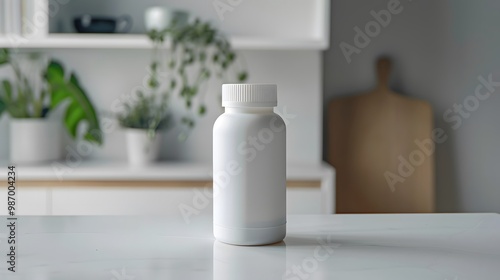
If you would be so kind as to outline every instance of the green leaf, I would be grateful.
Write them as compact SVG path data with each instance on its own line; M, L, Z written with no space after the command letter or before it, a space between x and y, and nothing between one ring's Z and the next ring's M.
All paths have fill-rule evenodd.
M242 73L241 71L238 75L238 80L239 82L243 82L247 80L248 76L248 73L244 71Z
M198 115L204 115L206 112L206 106L202 105L200 105L198 113L200 114Z
M51 107L54 108L58 106L65 101L68 100L69 104L66 110L64 118L64 123L69 134L75 139L77 138L78 126L84 122L88 124L84 133L84 139L92 143L102 144L102 139L99 121L92 103L81 86L75 74L71 73L69 80L65 79L64 73L64 69L61 64L55 61L51 61L47 68L46 74L46 78L49 85L49 89L51 93ZM100 132L98 133L91 133L93 132Z
M7 106L3 100L3 99L0 98L0 118L5 110L6 110Z
M9 50L4 48L5 49L0 49L0 65L5 64L9 62Z
M230 52L227 56L227 58L229 62L233 62L236 56L234 52Z
M153 77L152 76L149 80L148 84L150 88L155 89L159 87L159 83L158 80Z
M65 74L64 73L64 69L62 65L59 62L55 61L51 61L47 67L47 70L45 75L47 80L51 83L63 83Z
M158 69L158 64L160 63L156 62L153 62L150 67L151 67L152 70L155 71Z
M69 96L68 92L63 89L59 88L54 88L51 93L51 96L50 105L52 109L56 108L59 104L68 98Z
M12 85L10 81L8 80L3 80L2 83L2 87L5 94L6 101L8 101L12 100Z
M64 122L65 125L69 133L73 138L77 138L77 133L78 125L81 119L85 117L85 113L78 103L71 103L68 107L65 113Z

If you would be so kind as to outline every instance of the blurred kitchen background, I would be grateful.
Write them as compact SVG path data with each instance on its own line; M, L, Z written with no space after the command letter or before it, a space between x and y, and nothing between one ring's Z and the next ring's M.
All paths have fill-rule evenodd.
M73 72L94 108L101 132L102 143L81 139L89 125L83 121L71 138L64 122L73 107L56 107L45 118L60 124L61 140L54 159L33 162L12 159L12 153L30 151L14 144L27 139L40 140L31 154L47 151L51 142L59 141L55 135L44 140L29 128L23 130L7 110L0 118L0 163L5 167L14 162L18 171L18 213L32 215L136 214L171 215L188 222L201 215L211 215L211 194L212 124L221 112L220 87L223 82L274 83L278 85L279 103L276 111L287 121L288 212L294 214L384 212L500 212L500 192L498 167L500 135L497 128L500 111L495 82L500 80L500 38L494 31L500 20L496 15L500 4L494 1L328 0L216 0L212 1L150 0L143 1L121 0L30 0L24 1L0 0L0 48L8 49L13 60L32 52L41 53L44 60L55 59L64 66L66 78ZM151 88L153 44L146 34L153 27L164 28L175 19L188 27L196 27L195 20L207 23L232 44L230 50L224 49L229 66L221 79L214 72L191 100L174 88L168 100L169 129L154 129L156 139L146 141L159 143L158 159L144 154L132 163L131 153L146 153L141 142L131 136L138 128L120 121L123 105L142 88ZM169 73L181 73L168 67L168 59L181 55L173 51L168 31L161 46L159 83L170 87ZM383 98L402 98L405 107L391 101L379 104L376 98L350 99L373 91L388 92L381 84L385 73L390 73L389 86L397 95ZM442 135L433 152L427 154L413 141L431 138L436 128ZM0 67L0 79L15 80L14 73L7 64ZM416 170L411 174L401 174L401 156ZM423 163L413 162L410 155L415 151L424 154ZM478 85L492 96L475 95ZM69 81L68 96L73 96L74 84ZM5 214L5 200L0 200L0 213ZM220 47L207 47L207 55ZM54 94L46 100L50 107ZM364 116L363 123L357 121L359 115ZM395 127L392 120L401 121Z

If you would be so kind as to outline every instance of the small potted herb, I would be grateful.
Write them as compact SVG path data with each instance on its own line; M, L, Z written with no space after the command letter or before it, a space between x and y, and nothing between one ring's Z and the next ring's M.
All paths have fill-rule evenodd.
M166 94L159 96L155 94L139 92L137 95L138 99L134 104L124 103L125 111L118 115L118 120L120 124L125 130L127 141L127 152L130 165L140 166L147 165L157 160L162 142L162 132L168 128L169 121L168 106L168 99Z
M64 68L59 62L52 60L46 63L39 54L13 54L7 49L0 49L0 66L9 67L15 77L13 81L6 79L1 81L0 92L0 117L4 112L11 116L10 127L10 158L13 163L35 163L60 159L62 151L60 123L52 120L49 116L58 106L66 106L63 119L64 126L71 137L76 140L82 138L86 141L98 144L102 144L102 135L96 113L93 105L87 96L74 73L66 75ZM82 135L78 135L79 128L83 122L88 123Z

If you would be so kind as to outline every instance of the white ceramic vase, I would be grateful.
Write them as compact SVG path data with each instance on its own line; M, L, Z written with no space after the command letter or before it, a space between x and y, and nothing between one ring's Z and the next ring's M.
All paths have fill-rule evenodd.
M127 147L128 160L130 165L137 166L143 166L150 165L158 159L160 151L162 137L161 133L156 133L152 140L148 134L148 131L144 129L137 129L129 128L126 129Z
M16 118L10 120L10 159L13 164L34 164L57 160L61 158L62 152L61 125L59 122L45 119L14 119Z
M148 8L145 12L145 26L147 31L156 30L158 31L166 29L171 23L174 19L178 26L183 26L187 24L191 20L190 15L187 11L179 10L172 10L167 7L159 6L155 6Z
M169 8L165 7L157 6L146 9L145 14L145 26L147 31L156 30L158 31L163 30L168 27L172 19L172 12Z

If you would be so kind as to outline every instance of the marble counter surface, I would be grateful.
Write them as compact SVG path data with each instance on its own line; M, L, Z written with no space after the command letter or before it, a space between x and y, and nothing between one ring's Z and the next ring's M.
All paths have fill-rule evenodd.
M7 217L0 215L0 279L55 280L84 280L209 279L364 279L438 279L442 280L483 279L500 279L500 214L399 214L395 215L339 215L289 216L287 237L283 242L269 246L255 247L232 246L213 241L211 219L200 220L195 223L187 224L182 221L158 217L89 216L77 217L18 217L16 224L16 273L7 270L8 236Z

